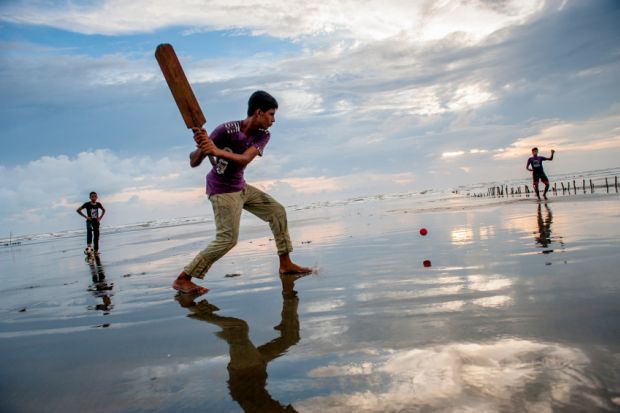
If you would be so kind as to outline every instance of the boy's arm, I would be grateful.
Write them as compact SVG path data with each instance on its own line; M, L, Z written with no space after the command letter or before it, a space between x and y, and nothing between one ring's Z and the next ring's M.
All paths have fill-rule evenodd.
M193 168L199 166L202 162L206 156L202 152L200 148L198 148L189 154L190 162L190 166Z
M84 218L87 219L88 217L82 213L83 208L84 210L84 205L81 206L77 209L76 210L77 213Z
M196 132L195 139L197 142L198 149L191 154L190 157L193 155L197 160L201 157L200 161L208 155L212 155L216 157L225 159L240 164L244 166L250 163L260 153L258 148L254 146L249 147L248 149L241 154L238 154L220 149L215 144L212 139L207 138L206 131L203 130ZM198 152L201 154L194 154Z
M190 166L193 168L199 166L205 158L206 158L207 154L203 153L200 147L202 140L209 140L208 136L205 130L201 128L193 128L194 135L193 137L196 143L197 149L189 154L190 162Z
M551 155L548 159L547 157L547 160L552 161L554 157L555 150L552 149L551 151Z
M531 158L530 160L529 158L526 164L526 168L528 171L532 171L532 169L530 169L531 162Z
M101 216L97 218L100 222L101 220L105 214L106 212L106 211L102 204L100 204L100 205L102 212Z
M254 146L249 147L248 149L241 154L230 152L217 148L213 142L209 140L204 146L200 146L202 151L207 151L207 153L215 156L219 158L223 158L230 161L240 164L244 166L248 164L259 154L259 150Z
M216 145L213 140L209 138L205 130L196 128L194 131L194 138L197 144L198 149L190 154L190 165L193 167L198 166L206 156L211 155L231 161L240 164L244 166L250 163L260 153L258 148L254 146L249 147L248 149L241 154L239 154L219 149Z

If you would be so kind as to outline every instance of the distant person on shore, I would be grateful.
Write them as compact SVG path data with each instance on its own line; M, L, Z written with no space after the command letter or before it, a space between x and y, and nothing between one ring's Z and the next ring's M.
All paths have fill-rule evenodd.
M84 252L89 255L92 254L99 255L99 248L100 222L106 211L100 202L97 201L98 197L97 192L91 192L89 196L90 200L86 202L76 210L78 214L86 219L87 239L87 247ZM86 215L81 211L86 209ZM94 240L94 251L92 246ZM100 209L102 212L100 216L99 213Z
M207 176L206 191L213 208L216 228L215 239L188 264L173 282L173 288L183 293L204 294L209 290L192 282L192 277L203 279L210 267L236 245L238 238L241 214L243 208L269 224L274 237L279 257L279 273L284 274L301 274L313 272L310 268L302 267L292 262L289 254L293 250L288 231L286 212L283 206L266 193L246 183L244 179L244 171L247 166L257 155L261 157L270 137L269 127L275 122L275 113L278 107L277 101L265 91L256 91L250 97L248 103L247 117L243 120L227 122L215 128L209 137L203 128L193 128L197 149L190 153L190 167L197 167L209 155L216 157L216 163Z
M548 158L542 156L538 156L538 149L539 148L535 147L531 149L532 155L528 160L526 166L526 170L532 171L533 179L533 185L537 198L540 199L540 196L538 188L539 181L541 181L545 184L545 188L543 194L543 198L547 199L546 195L548 191L549 187L549 181L544 171L543 166L543 161L552 161L554 157L555 150L551 149L551 156Z

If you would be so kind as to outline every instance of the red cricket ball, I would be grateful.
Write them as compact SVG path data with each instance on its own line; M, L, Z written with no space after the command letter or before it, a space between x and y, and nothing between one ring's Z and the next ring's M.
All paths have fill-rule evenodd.
M431 265L432 265L430 260L424 260L423 265L425 267L431 267Z
M421 228L420 230L420 234L423 236L427 235L428 232L426 228Z

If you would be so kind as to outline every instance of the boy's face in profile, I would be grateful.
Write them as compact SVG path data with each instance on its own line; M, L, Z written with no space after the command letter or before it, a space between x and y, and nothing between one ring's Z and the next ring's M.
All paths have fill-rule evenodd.
M275 117L276 109L273 109L273 108L266 111L258 110L258 118L260 126L263 129L269 129L275 121Z
M532 154L533 156L537 156L538 152L538 150L536 149L532 149Z

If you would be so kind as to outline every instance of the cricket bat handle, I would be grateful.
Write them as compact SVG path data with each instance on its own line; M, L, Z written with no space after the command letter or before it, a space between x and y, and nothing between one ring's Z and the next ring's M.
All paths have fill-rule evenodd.
M209 154L207 156L209 160L213 167L214 166L217 164L215 156ZM196 129L203 129L202 126L198 126L200 127L192 127L191 130L193 131ZM207 139L210 139L210 136L209 138L207 134Z

